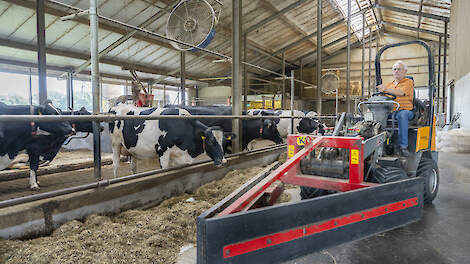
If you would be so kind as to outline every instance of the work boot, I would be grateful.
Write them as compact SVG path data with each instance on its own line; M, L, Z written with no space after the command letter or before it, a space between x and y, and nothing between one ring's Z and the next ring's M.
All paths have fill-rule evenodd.
M404 157L408 157L409 156L409 152L407 147L401 147L400 150L400 155Z

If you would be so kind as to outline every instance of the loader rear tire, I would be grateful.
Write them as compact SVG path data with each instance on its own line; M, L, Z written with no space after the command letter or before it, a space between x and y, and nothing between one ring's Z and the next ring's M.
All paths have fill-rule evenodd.
M327 190L320 189L316 188L300 186L300 195L302 200L307 199L309 199L326 195L330 194L331 193Z
M417 177L422 177L424 180L424 203L429 204L434 200L437 195L439 184L439 172L437 164L433 159L427 157L423 157L420 162L417 171Z

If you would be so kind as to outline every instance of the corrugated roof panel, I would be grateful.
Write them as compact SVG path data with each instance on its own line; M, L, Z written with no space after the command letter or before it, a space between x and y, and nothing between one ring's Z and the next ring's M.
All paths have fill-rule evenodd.
M288 12L284 13L285 18L291 21L297 25L301 30L307 34L309 34L316 31L316 12L317 14L316 5L316 1L307 1L307 2ZM278 0L273 2L273 6L274 4L278 10L282 10L277 6L277 2L283 2ZM323 4L327 7L327 1L323 0ZM326 7L324 11L328 10Z
M162 54L168 50L165 48L154 45L153 48L153 49L144 59L143 58L141 63L146 64L150 64L154 61L158 59L161 55Z
M157 65L157 64L161 67L169 67L172 69L173 69L179 67L179 61L180 56L179 52L171 50L165 50L167 51L163 52L161 56L151 63L152 64ZM175 67L175 64L178 65L177 67Z
M307 42L303 42L305 43L299 45L292 49L291 49L287 52L286 53L286 57L292 60L296 60L307 53L311 52L316 50L316 47L312 46L312 44Z
M154 51L155 47L155 45L151 45L150 43L146 43L144 42L145 45L140 47L140 49L134 54L132 56L136 62L137 61L140 63L150 54Z
M0 1L0 16L12 6L14 5L12 3L8 3L4 1Z
M56 41L55 45L59 47L70 48L76 41L86 37L89 33L89 27L80 24L64 34L60 39ZM88 54L89 52L89 41L86 49L85 45L79 46L80 45L75 45L75 49L80 51L84 51L88 50Z
M36 35L36 18L35 13L32 17L31 17L26 21L12 34L7 38L11 39L15 39L26 42L30 42ZM47 43L49 39L48 37L50 36L46 36L46 43Z
M34 11L19 6L13 5L4 12L0 18L0 25L2 25L0 33L0 37L7 38L11 34L17 30L20 26L24 24L26 20L30 18Z

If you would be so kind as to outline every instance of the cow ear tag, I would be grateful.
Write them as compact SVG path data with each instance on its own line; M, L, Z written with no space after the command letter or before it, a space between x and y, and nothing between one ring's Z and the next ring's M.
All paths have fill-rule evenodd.
M227 140L231 140L231 136L229 136L228 135Z
M205 136L201 136L201 137L204 141L206 138Z

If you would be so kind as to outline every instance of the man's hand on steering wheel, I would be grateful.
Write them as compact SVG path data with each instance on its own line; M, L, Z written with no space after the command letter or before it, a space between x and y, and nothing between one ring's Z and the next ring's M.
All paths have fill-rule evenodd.
M386 92L380 91L381 92L377 92L371 95L373 96L377 96L382 95L387 97L392 100L395 100L397 96L394 94Z
M377 86L377 90L380 92L385 92L386 88L386 86L382 84L378 85Z

